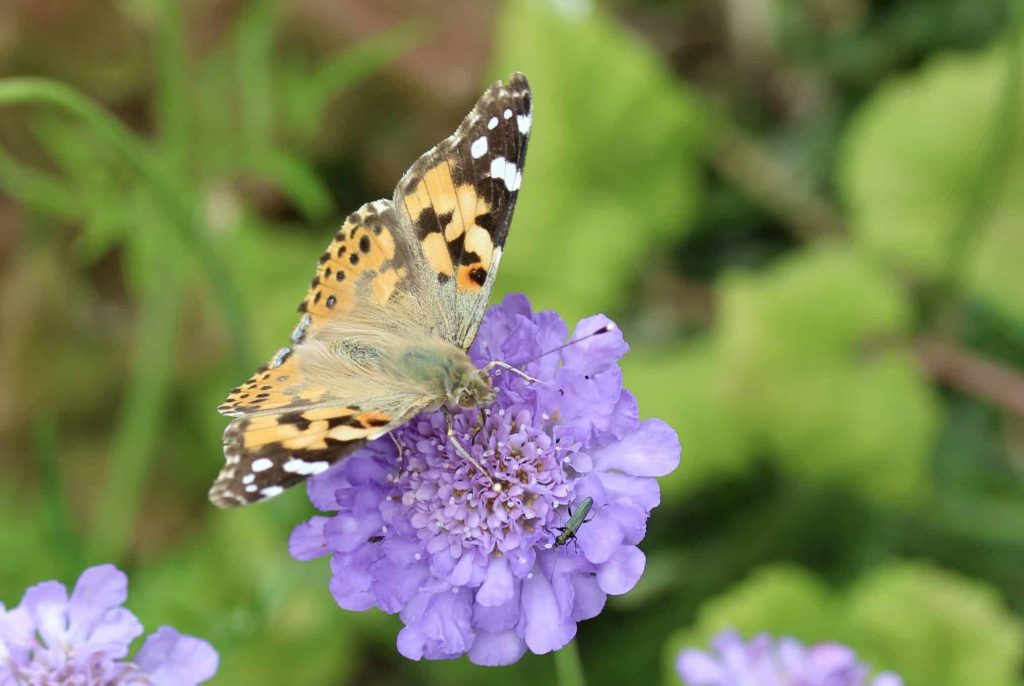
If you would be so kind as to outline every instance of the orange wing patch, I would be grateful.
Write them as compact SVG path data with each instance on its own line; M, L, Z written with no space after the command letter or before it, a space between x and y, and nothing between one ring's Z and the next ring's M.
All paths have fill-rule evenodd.
M408 266L396 243L395 235L397 220L390 202L379 201L367 204L349 216L326 251L320 258L318 268L305 298L299 306L299 311L305 314L292 336L293 343L299 344L310 329L326 319L343 316L353 311L361 301L382 305L391 297L408 272Z
M416 227L424 256L441 281L445 282L457 274L457 287L462 292L474 292L479 291L484 282L494 249L490 232L485 227L493 209L486 198L480 194L472 178L460 183L453 174L453 162L444 158L424 173L403 197L405 208Z
M245 450L257 450L269 445L278 445L287 451L310 450L325 450L333 445L361 439L371 439L391 422L391 417L382 412L362 412L354 407L329 407L280 414L262 415L246 418L239 428L238 441Z

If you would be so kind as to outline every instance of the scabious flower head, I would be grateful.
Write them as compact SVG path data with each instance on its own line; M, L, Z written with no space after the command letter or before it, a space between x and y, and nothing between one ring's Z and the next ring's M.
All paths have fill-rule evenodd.
M823 643L807 647L793 638L776 639L766 634L760 634L745 643L737 632L729 630L721 633L713 640L711 653L695 649L684 649L677 658L677 668L680 678L688 686L902 686L902 679L891 673L882 673L870 679L870 668L860 662L852 649L837 643Z
M133 660L127 659L130 643L144 631L141 624L131 612L121 606L127 598L127 577L110 564L87 569L78 580L70 598L64 585L54 581L43 582L28 589L17 607L7 611L0 603L0 686L194 686L212 677L218 666L218 655L206 641L180 634L170 627L161 627L147 638Z
M540 654L561 648L575 636L577 622L599 614L608 594L623 594L637 583L646 561L637 545L644 536L648 512L660 502L656 479L678 466L680 448L675 432L660 420L639 421L636 400L623 386L617 360L629 349L616 329L542 357L566 341L568 326L553 312L533 313L525 296L510 296L486 315L469 355L478 366L500 360L539 380L535 383L498 367L491 373L498 398L487 409L455 411L456 438L491 475L483 475L459 453L447 436L442 412L424 413L393 434L403 453L385 436L310 481L308 491L314 506L333 515L315 517L294 530L289 548L298 560L331 555L331 591L341 608L360 611L372 607L399 614L405 626L398 636L398 650L409 659L445 659L467 654L476 664L499 665L515 662L528 650ZM555 546L559 530L587 496L594 504L575 541ZM612 324L605 316L581 320L572 337L579 338Z

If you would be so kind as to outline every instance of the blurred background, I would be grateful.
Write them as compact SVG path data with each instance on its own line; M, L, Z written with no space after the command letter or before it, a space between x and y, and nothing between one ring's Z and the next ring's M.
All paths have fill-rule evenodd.
M222 513L206 502L206 491L222 463L218 402L286 340L315 261L344 216L365 201L388 196L405 167L455 127L487 82L522 69L535 89L536 114L526 174L497 292L519 291L570 320L601 311L619 321L633 348L623 367L644 415L663 417L679 431L684 456L649 524L647 572L638 587L579 628L578 643L589 684L676 683L670 657L727 626L847 642L872 664L902 672L909 686L1022 686L1024 673L1024 12L1013 2L989 0L511 0L507 2L380 0L4 0L0 13L0 601L14 605L28 584L55 577L71 583L86 565L111 561L130 572L130 603L149 629L165 622L213 641L223 660L216 684L546 684L555 681L552 656L529 656L508 669L405 661L393 648L399 621L378 612L343 613L329 597L327 563L298 563L287 556L288 531L311 513L301 488L264 506Z

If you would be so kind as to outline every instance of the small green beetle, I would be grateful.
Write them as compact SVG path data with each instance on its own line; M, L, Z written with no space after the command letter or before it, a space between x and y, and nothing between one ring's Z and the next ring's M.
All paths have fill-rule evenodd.
M570 512L570 517L565 526L558 528L559 533L554 542L554 547L560 547L565 545L570 541L576 539L577 532L583 524L587 522L586 518L593 505L593 499L588 496L581 503L575 512Z

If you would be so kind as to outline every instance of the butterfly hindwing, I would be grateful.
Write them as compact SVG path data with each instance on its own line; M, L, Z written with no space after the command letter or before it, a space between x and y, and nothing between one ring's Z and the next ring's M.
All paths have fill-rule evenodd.
M212 502L221 507L235 507L274 497L290 486L325 470L336 461L360 448L368 441L382 435L395 419L381 411L365 411L355 406L316 408L242 417L231 422L224 433L225 465L208 494Z
M305 377L291 348L281 348L267 364L261 367L243 384L233 389L226 400L218 407L218 411L229 416L237 417L249 414L257 414L305 407L320 402L329 395L329 390L323 386L311 383Z
M489 297L509 228L520 185L532 120L532 100L526 77L515 73L507 86L497 82L485 92L454 134L423 155L405 174L396 189L394 202L401 218L407 222L437 285L437 292L447 311L454 313L452 330L446 332L449 341L465 349L471 344Z

